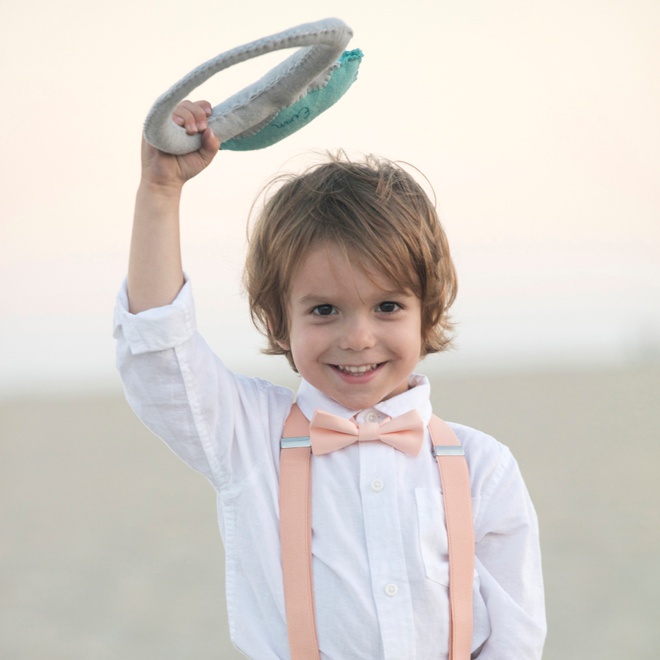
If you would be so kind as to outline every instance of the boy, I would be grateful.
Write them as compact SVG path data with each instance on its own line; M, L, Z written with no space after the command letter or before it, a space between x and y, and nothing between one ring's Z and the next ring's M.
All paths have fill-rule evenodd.
M455 295L455 277L446 239L430 201L410 176L395 165L373 159L358 164L336 159L285 181L267 202L251 237L245 277L253 318L268 337L269 353L284 354L303 379L295 402L307 421L325 413L368 427L413 413L423 421L421 441L426 442L431 414L428 379L412 373L419 359L448 345L448 309ZM226 552L228 614L232 641L246 656L260 660L290 657L280 547L280 440L295 397L288 389L229 372L195 331L190 284L185 281L180 259L178 206L182 185L212 162L220 144L205 123L211 104L183 102L175 112L175 119L190 134L203 133L199 152L171 157L143 143L142 179L137 197L127 288L120 294L116 317L118 362L129 401L142 420L191 466L206 475L218 494L218 518ZM449 657L448 544L439 474L427 444L401 451L382 441L364 441L312 458L313 596L320 657L332 659L425 659ZM473 610L472 658L505 660L540 659L546 629L536 516L514 459L504 445L473 429L452 424L469 464L475 547L472 593Z

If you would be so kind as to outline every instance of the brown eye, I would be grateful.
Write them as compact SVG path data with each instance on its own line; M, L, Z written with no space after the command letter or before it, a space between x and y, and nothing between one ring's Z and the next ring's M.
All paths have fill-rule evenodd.
M335 309L332 305L324 304L325 305L320 305L313 308L312 313L316 315L323 316L328 316L337 313Z
M379 304L377 310L384 313L391 313L399 310L402 307L398 303L386 301Z

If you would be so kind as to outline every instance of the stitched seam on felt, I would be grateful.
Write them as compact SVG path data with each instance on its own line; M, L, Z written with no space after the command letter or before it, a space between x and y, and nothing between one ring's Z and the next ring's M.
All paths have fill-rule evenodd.
M262 88L255 89L252 95L245 101L237 104L229 108L228 113L251 102L274 87L278 83L294 68L300 67L304 63L311 57L311 50L315 46L307 47L302 46L298 48L310 48L299 61L289 65L280 77L276 78ZM296 38L306 34L311 34L311 32L301 31L301 32L290 36L281 42L288 44ZM309 89L304 89L291 101L291 105L305 96ZM329 74L324 86L327 85L327 82L334 69L340 64L338 60L329 66ZM283 50L292 46L288 45L278 49L261 50L257 56L276 50ZM325 29L318 34L324 34L336 33L337 29ZM314 82L313 80L310 85Z

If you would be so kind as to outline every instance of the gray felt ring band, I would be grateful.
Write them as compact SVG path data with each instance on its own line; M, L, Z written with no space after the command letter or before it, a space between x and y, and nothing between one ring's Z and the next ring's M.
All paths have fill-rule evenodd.
M196 88L218 72L236 64L272 51L295 47L299 49L257 81L214 107L208 125L221 142L255 132L272 120L280 111L304 96L309 89L322 84L352 36L352 31L342 20L331 18L304 24L235 48L221 54L197 67L156 100L145 121L144 136L149 143L161 150L173 154L184 154L200 149L201 135L187 135L184 129L176 124L171 117L174 108Z

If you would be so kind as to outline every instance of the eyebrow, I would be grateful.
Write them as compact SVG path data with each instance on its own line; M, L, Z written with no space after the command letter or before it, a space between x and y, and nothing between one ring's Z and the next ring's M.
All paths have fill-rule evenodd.
M302 305L309 305L313 303L320 303L328 300L331 298L328 296L324 296L317 294L308 294L294 301L296 303Z
M314 303L318 304L325 303L332 300L333 296L313 293L304 296L294 301L296 304L305 305L309 305ZM380 299L385 300L390 297L414 296L414 292L403 290L383 290L378 297Z

